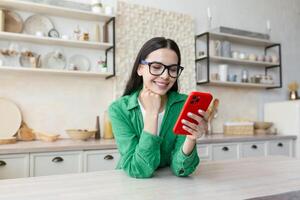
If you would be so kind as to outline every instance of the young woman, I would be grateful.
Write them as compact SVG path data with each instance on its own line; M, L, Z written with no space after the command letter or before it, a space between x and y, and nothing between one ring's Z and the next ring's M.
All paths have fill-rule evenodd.
M184 68L180 66L181 60L180 52L177 45L173 40L160 37L156 37L151 39L145 43L138 54L134 64L131 76L126 86L123 96L111 104L109 108L109 113L115 138L121 157L117 167L119 169L123 169L130 177L143 178L151 177L157 168L166 166L170 166L173 173L177 176L188 176L194 171L199 163L199 159L196 148L196 139L200 137L207 130L206 113L200 109L199 112L204 118L189 112L189 118L196 120L198 124L189 122L189 119L183 120L184 127L191 135L186 136L182 135L175 135L172 130L187 97L187 95L178 93L178 84L177 80Z

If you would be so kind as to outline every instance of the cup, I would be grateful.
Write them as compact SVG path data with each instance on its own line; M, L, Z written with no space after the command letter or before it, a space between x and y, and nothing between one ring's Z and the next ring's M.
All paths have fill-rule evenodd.
M249 74L248 70L242 70L241 76L242 78L241 77L241 82L248 82L249 80L248 81Z
M271 57L272 63L278 63L278 57L276 55L272 55Z
M248 59L251 61L256 61L257 56L255 54L251 53L251 55L250 53Z
M232 51L231 55L233 59L238 59L239 57L239 52L237 51Z
M220 64L219 67L219 77L220 81L227 81L228 67L228 65L226 64Z
M228 81L232 82L236 82L237 80L237 75L235 74L228 74L228 79L227 77Z
M246 54L242 52L240 52L239 55L239 59L243 60L246 59Z
M221 56L226 57L231 57L231 42L227 41L223 41L221 45Z

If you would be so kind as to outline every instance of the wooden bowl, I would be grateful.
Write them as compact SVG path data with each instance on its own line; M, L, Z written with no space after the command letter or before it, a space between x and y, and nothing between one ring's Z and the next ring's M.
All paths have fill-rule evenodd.
M95 135L96 131L97 130L90 130L74 129L67 129L66 131L69 136L71 139L80 140L86 140Z
M274 124L271 122L266 122L258 121L254 123L254 128L257 129L268 129Z

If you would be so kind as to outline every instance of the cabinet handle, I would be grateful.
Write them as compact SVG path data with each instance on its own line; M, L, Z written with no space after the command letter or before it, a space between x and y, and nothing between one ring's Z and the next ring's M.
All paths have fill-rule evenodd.
M115 158L111 155L107 155L103 158L106 160L113 160Z
M222 148L223 151L229 151L229 148L225 146L225 147Z
M281 142L276 145L279 147L283 147L283 144Z
M5 166L6 164L6 162L2 160L0 160L0 166Z
M59 162L63 162L65 160L61 157L56 157L52 159L52 162L58 163Z
M252 145L251 148L253 149L257 149L257 145Z

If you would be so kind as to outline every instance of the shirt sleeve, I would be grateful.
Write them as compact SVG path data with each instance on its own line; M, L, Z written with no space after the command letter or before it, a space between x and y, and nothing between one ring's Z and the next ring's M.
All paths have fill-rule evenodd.
M194 172L198 165L200 161L200 160L197 153L197 149L196 144L190 155L185 155L182 150L182 147L185 140L186 136L184 136L178 135L176 141L174 150L172 151L171 164L171 169L173 173L177 176L187 176Z
M120 166L129 176L137 178L147 178L152 177L155 170L159 165L160 161L160 146L162 139L158 136L149 133L145 131L142 131L139 138L138 137L134 130L133 125L129 120L128 116L125 115L124 110L121 106L114 102L109 108L109 113L112 125L112 127L118 149L121 155Z

